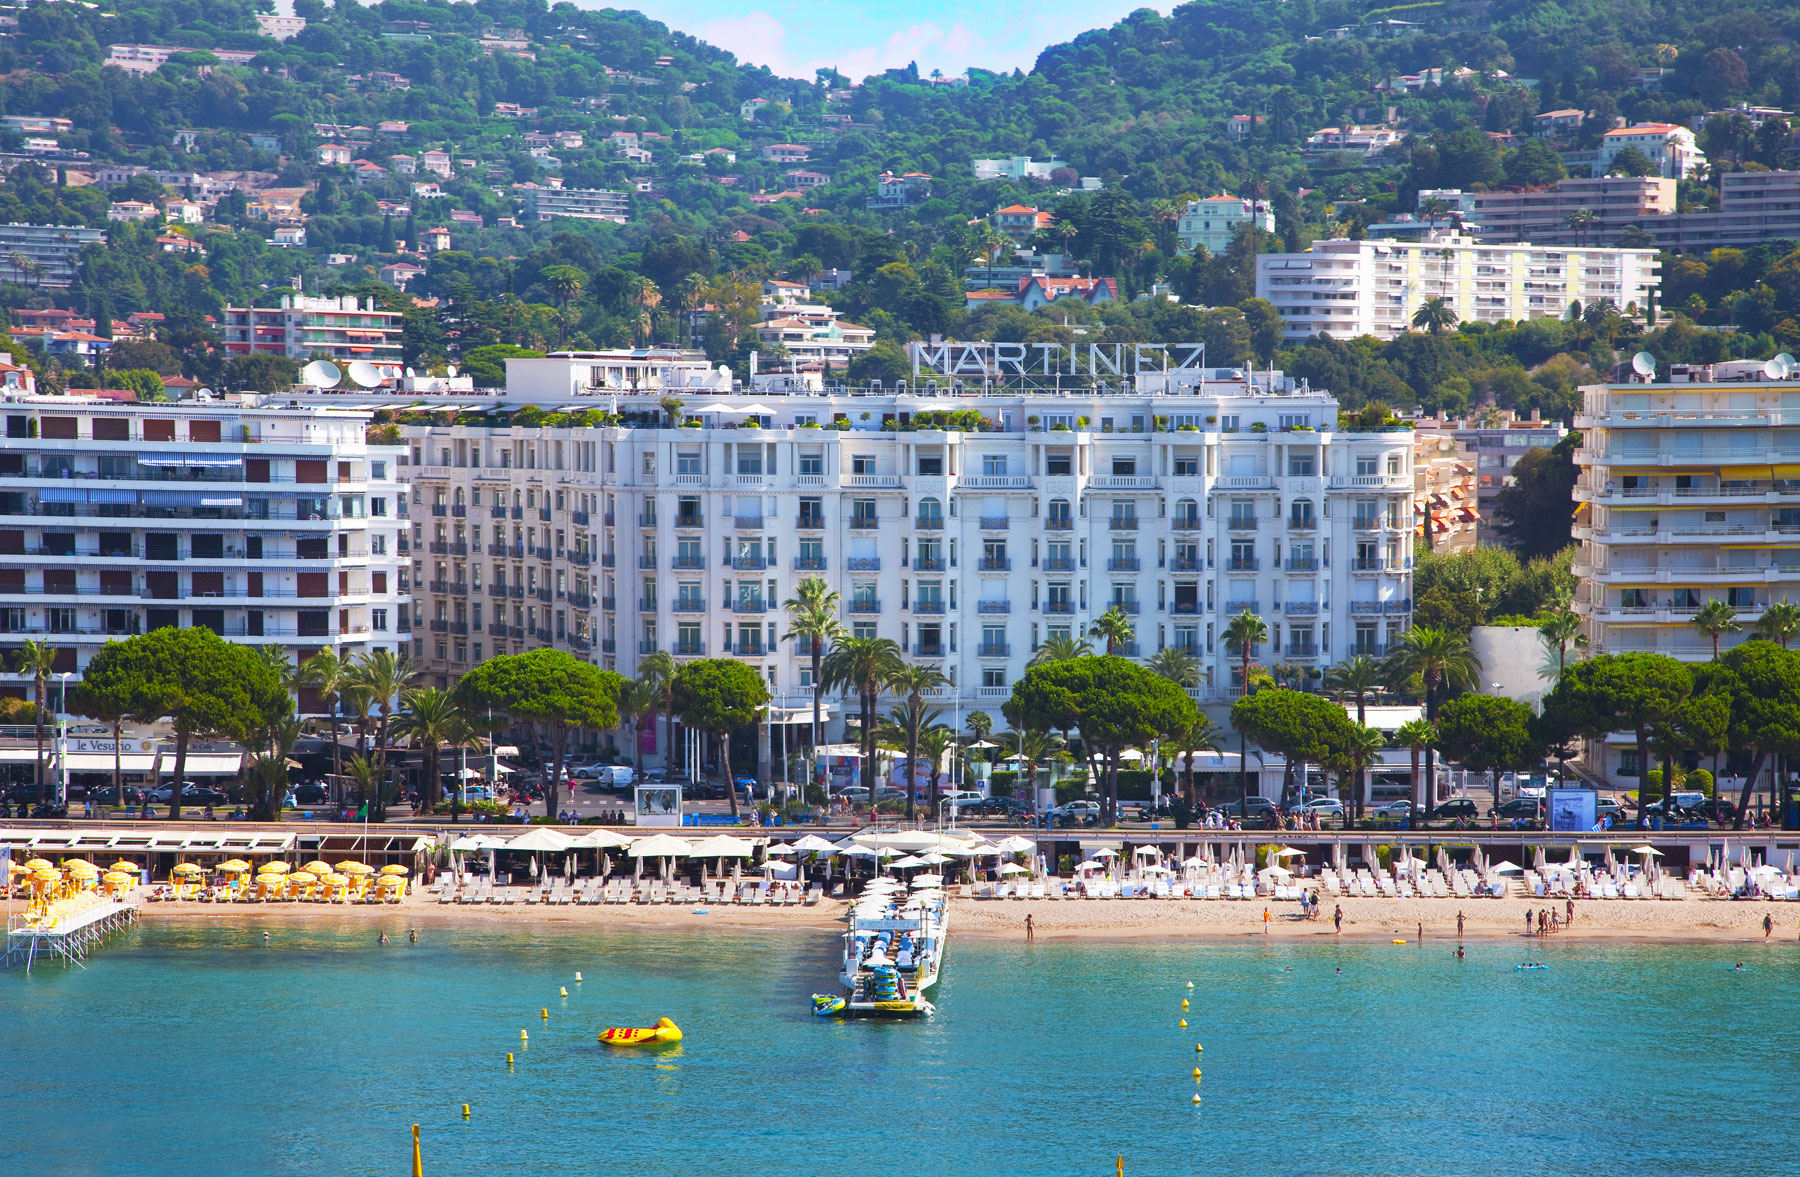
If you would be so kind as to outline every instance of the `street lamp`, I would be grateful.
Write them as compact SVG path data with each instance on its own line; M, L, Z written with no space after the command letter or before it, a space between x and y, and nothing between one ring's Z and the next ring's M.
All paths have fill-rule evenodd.
M59 710L60 734L58 744L58 757L61 777L59 803L66 806L68 802L68 763L67 730L68 723L66 691L68 678L72 672L59 672Z

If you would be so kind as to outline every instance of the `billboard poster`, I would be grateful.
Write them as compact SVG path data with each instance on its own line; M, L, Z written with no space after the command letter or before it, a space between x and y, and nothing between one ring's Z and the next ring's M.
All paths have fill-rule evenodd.
M1584 832L1593 830L1597 823L1597 793L1590 789L1550 788L1547 792L1547 806L1550 830L1554 832Z

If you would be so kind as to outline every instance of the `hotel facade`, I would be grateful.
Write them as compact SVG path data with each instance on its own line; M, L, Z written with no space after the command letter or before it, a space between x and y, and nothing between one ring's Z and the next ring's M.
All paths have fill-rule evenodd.
M1409 624L1413 530L1413 433L1338 431L1336 402L1281 377L1212 369L1204 386L1124 393L956 395L784 394L776 383L683 406L684 427L668 428L654 395L609 399L636 427L408 426L414 557L414 654L444 684L483 658L548 644L631 676L649 653L743 659L770 682L775 726L809 721L811 659L787 639L786 601L804 578L821 577L839 594L845 631L896 640L909 658L937 664L952 681L933 701L951 722L978 708L995 715L1037 648L1052 636L1083 636L1092 620L1114 606L1128 614L1136 635L1119 653L1142 660L1169 646L1191 651L1201 666L1200 700L1230 699L1239 661L1220 636L1230 617L1248 608L1266 620L1271 638L1252 657L1316 670L1355 654L1380 655ZM968 409L985 418L981 430L937 429L917 414Z

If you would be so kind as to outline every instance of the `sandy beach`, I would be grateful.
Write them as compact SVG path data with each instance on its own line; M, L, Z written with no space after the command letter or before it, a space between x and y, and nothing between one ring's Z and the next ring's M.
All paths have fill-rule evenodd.
M144 920L247 920L274 925L305 920L361 920L384 928L518 926L569 931L630 928L703 930L710 928L836 934L843 926L845 903L828 899L811 908L665 905L545 906L445 905L414 899L398 906L293 904L221 905L190 902L150 902L141 909ZM954 900L951 918L951 936L1023 940L1028 914L1038 941L1103 941L1227 937L1333 938L1330 901L1316 920L1301 920L1293 903L1160 900ZM1576 900L1574 924L1552 938L1669 941L1761 942L1764 915L1773 916L1775 943L1800 941L1800 905L1754 901L1668 901ZM1426 941L1455 939L1457 912L1465 915L1464 938L1524 938L1526 911L1549 910L1550 902L1501 899L1475 901L1344 898L1344 939L1416 939L1422 922ZM1261 917L1266 905L1271 917L1266 933Z

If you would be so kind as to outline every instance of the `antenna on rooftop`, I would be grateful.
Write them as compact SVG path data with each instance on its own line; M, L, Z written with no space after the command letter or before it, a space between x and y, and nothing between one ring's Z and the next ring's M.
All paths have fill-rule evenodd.
M334 387L342 377L340 369L328 360L316 360L305 365L300 374L304 384L320 388Z
M1645 382L1649 382L1655 376L1655 357L1647 351L1640 351L1633 356L1631 363L1633 372Z

